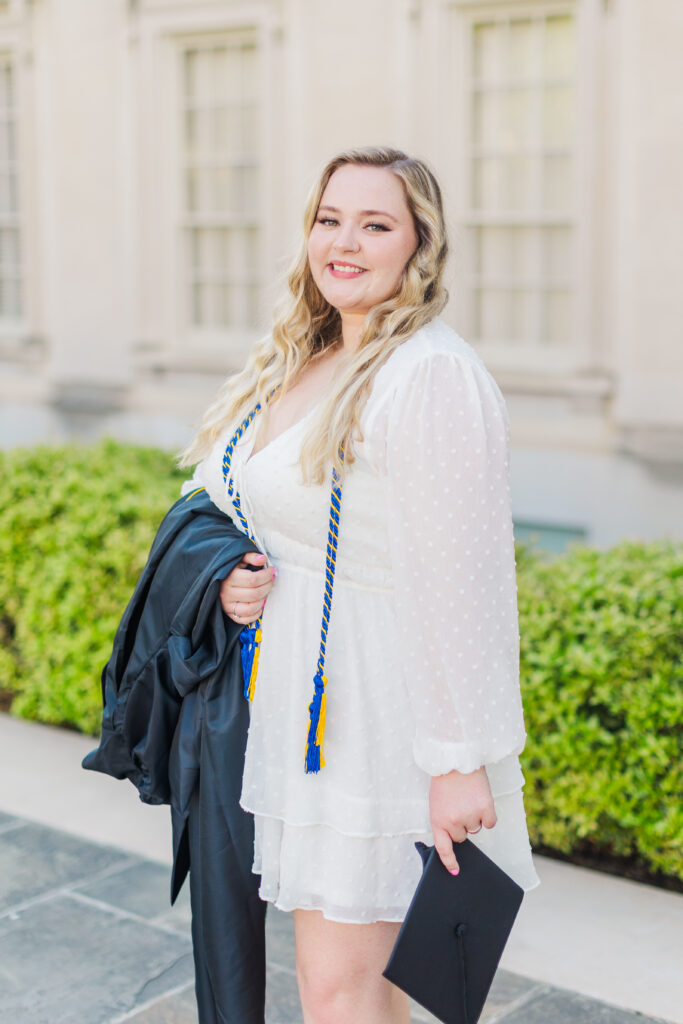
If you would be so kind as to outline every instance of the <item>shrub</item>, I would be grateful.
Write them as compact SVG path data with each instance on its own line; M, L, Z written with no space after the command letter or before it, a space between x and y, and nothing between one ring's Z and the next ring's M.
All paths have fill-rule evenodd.
M101 718L100 669L109 657L114 632L143 565L156 528L168 507L179 495L180 482L187 474L176 471L169 453L106 441L94 447L34 448L0 453L4 484L0 501L0 688L13 694L11 713L49 723L69 724L89 733L96 733Z
M580 546L551 561L522 546L518 548L518 594L520 614L522 684L528 739L521 761L526 775L525 800L532 843L570 855L585 848L618 857L637 857L652 869L683 880L683 745L683 545L627 542L604 552ZM101 712L99 672L109 655L114 632L140 573L159 522L177 496L184 474L174 469L171 456L163 452L106 441L92 448L39 448L0 454L4 485L0 501L0 688L13 694L12 713L97 733Z
M654 869L683 879L683 546L669 542L638 543L629 540L605 552L579 546L551 562L522 549L518 558L518 595L520 615L522 689L528 738L521 762L526 774L525 798L532 841L568 854L587 847L620 857L638 857Z

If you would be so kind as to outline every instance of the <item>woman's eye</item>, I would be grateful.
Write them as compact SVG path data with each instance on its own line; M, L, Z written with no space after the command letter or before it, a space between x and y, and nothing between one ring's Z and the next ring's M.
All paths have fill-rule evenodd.
M338 223L334 218L324 217L317 218L317 222L325 226L332 226Z
M366 225L366 228L370 229L374 232L379 231L386 231L390 230L386 225L377 223L373 223Z

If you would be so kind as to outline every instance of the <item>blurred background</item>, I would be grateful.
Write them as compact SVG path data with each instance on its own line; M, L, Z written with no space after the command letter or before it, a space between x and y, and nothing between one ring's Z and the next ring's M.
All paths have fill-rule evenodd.
M376 143L395 145L429 160L444 187L452 239L447 319L480 353L506 395L511 417L513 503L518 540L532 535L556 551L574 539L603 547L623 539L680 535L683 515L683 294L680 191L683 174L682 0L491 0L344 0L0 0L0 445L7 447L107 437L176 449L187 440L225 374L241 366L248 347L267 327L285 268L296 246L305 196L322 162L343 147Z

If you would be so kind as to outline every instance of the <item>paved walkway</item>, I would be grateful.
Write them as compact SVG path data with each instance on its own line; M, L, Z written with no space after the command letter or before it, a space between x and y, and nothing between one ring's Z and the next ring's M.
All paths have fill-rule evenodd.
M94 744L84 736L18 721L0 714L0 1022L20 1024L196 1024L188 896L184 889L174 909L168 905L168 810L141 806L131 786L80 770L80 757ZM683 897L538 857L537 864L543 885L527 895L481 1020L490 1024L633 1024L655 1020L683 1023L683 1006L680 965L683 961ZM302 1024L295 979L291 916L270 909L267 924L268 985L267 1024ZM414 1023L434 1020L415 1006Z

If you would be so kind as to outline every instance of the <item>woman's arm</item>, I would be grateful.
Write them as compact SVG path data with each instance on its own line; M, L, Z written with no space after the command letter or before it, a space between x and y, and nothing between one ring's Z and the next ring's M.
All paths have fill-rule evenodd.
M407 685L415 726L413 748L416 763L432 778L430 807L436 847L449 870L456 866L448 838L461 842L468 831L495 825L495 812L484 766L521 751L526 737L519 685L519 644L514 547L509 486L509 426L503 398L493 378L480 363L461 354L442 352L425 356L397 389L389 423L387 455L390 540L398 620Z

